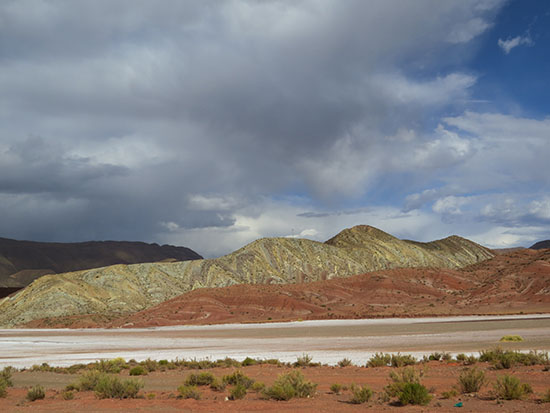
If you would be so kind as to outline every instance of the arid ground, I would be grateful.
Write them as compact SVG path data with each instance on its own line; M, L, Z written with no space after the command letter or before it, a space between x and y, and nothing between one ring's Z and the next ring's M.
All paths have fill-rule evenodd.
M141 391L143 398L122 400L99 399L91 391L75 393L73 400L64 400L62 395L64 387L78 379L78 375L27 371L15 373L13 377L14 388L9 388L7 398L0 398L0 412L32 411L37 412L101 412L105 411L126 412L130 411L149 412L335 412L378 411L412 412L521 412L550 411L550 403L541 403L541 399L550 387L550 371L544 371L543 366L521 366L506 370L495 370L486 363L477 363L487 373L488 383L477 395L457 395L447 399L443 398L443 393L450 390L457 383L457 379L464 367L456 363L432 361L415 367L426 372L421 382L431 390L434 397L427 406L414 406L398 407L390 401L382 402L379 398L388 382L389 373L396 368L386 367L367 368L354 366L342 367L304 367L299 369L307 379L318 385L316 394L313 398L293 399L286 401L262 400L258 393L251 391L241 400L231 401L226 399L228 391L216 392L205 386L200 386L201 400L177 399L177 389L189 374L198 370L181 370L155 371L142 378L146 387ZM506 374L511 374L530 384L534 392L524 400L497 401L492 395L493 385L497 377ZM330 387L334 382L350 387L352 383L369 386L375 393L371 402L358 405L350 404L351 393L347 389L338 395L331 392ZM278 375L294 368L269 365L241 367L242 372L253 379L271 385ZM43 385L47 390L45 399L31 402L25 400L27 388L37 384ZM236 368L215 368L201 371L210 371L217 377L232 373ZM120 378L128 378L128 370L119 374ZM460 409L453 406L461 400L464 406Z

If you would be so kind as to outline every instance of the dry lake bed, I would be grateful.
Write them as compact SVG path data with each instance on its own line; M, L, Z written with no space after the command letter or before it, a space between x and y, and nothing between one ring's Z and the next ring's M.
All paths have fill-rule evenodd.
M277 358L283 361L294 361L305 353L313 357L313 361L334 364L346 356L356 364L363 364L376 352L398 352L412 354L418 357L437 351L442 352L476 354L479 350L499 346L520 350L537 350L550 351L550 314L502 316L474 316L398 319L331 320L257 324L233 324L202 326L187 326L128 329L0 329L0 368L9 365L20 368L46 362L54 366L62 366L118 357L137 360L152 359L217 359L229 357L241 360L247 357L258 358ZM503 335L521 335L525 341L517 343L498 343Z

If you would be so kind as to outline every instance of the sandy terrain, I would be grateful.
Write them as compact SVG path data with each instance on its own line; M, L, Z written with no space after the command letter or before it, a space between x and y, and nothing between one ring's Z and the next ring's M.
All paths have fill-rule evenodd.
M345 356L362 365L375 352L405 352L419 356L436 351L447 351L453 353L470 353L499 344L499 340L503 335L518 334L524 336L525 342L505 344L510 348L528 350L550 350L550 314L529 316L453 317L406 319L326 320L285 323L166 327L141 329L60 329L56 330L36 329L16 329L0 330L0 366L28 367L45 362L55 365L63 366L105 358L146 359L216 359L230 357L241 360L248 356L255 358L277 358L283 361L293 361L304 353L309 353L318 362L334 364Z

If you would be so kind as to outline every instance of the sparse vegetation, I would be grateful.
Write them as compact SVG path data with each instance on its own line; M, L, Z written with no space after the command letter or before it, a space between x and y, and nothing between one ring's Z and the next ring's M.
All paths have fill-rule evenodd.
M288 373L280 375L272 386L265 389L263 392L264 397L276 400L289 400L295 397L301 398L312 397L315 393L317 386L318 385L305 380L304 376L298 371L295 370Z
M254 380L247 376L243 374L241 370L236 370L236 371L229 375L224 376L222 380L224 383L237 386L237 385L241 385L248 389L253 385L254 381Z
M13 385L12 378L12 374L14 370L12 366L6 366L0 373L0 381L4 381L6 385L6 387L12 387Z
M197 400L201 399L201 395L196 386L192 385L185 385L185 384L178 387L179 397L184 399L188 399L191 398Z
M129 379L122 381L117 377L108 375L103 375L98 381L94 389L96 394L100 398L117 398L119 399L136 398L140 390L144 385L142 381L135 379Z
M420 380L423 375L422 371L419 372L412 367L406 367L396 372L390 372L390 383L386 386L385 391L388 397L397 397L401 405L414 404L425 405L432 399L426 387L421 384Z
M146 375L148 374L146 369L143 366L139 365L130 369L129 374L131 376L137 376Z
M373 396L373 391L367 386L358 386L354 384L351 386L352 398L350 399L350 403L355 404L360 404L368 402Z
M504 350L499 347L493 349L480 351L479 361L484 362L489 362L497 369L508 369L517 364L527 365L527 366L540 364L545 365L549 365L549 357L547 352L530 351L529 353L524 353L517 351Z
M101 372L97 370L92 370L85 373L80 377L78 384L73 384L73 386L81 391L85 391L94 390L99 382L106 374Z
M342 385L338 383L335 383L330 386L330 388L331 392L338 395L342 390Z
M393 367L402 367L406 366L415 365L417 362L416 358L411 355L402 355L400 353L396 354L392 354L390 364Z
M294 363L294 367L306 367L311 366L313 365L312 361L312 357L308 354L304 353L301 357L298 357L296 362Z
M375 355L368 360L367 365L369 367L380 367L387 366L390 364L391 360L391 355L386 353L376 353Z
M210 385L214 382L215 378L215 376L210 372L201 372L203 373L195 374L193 373L188 376L185 381L184 384L188 386L203 386Z
M344 358L338 362L338 366L341 367L345 367L350 366L352 365L352 361L348 358Z
M74 398L74 391L70 390L65 390L62 394L62 398L65 400L73 400Z
M520 400L524 398L529 394L533 392L531 387L528 383L523 383L516 377L509 375L503 375L505 376L498 377L494 387L496 397L501 399L508 400Z
M26 396L27 400L32 401L43 399L45 398L45 392L44 387L40 385L38 385L31 387L28 391Z
M215 391L221 391L225 390L226 386L226 383L221 380L217 378L215 378L210 385L210 388Z
M247 388L243 385L242 384L238 384L232 388L230 392L229 399L231 400L235 400L242 399L246 396L247 392Z
M550 403L550 388L545 394L543 398L540 400L544 403Z
M503 342L520 342L524 341L523 337L522 337L519 335L505 335L498 341Z
M7 385L6 381L4 379L0 378L0 398L3 398L7 396L7 390L6 390L8 386Z
M442 398L444 399L448 399L456 397L458 394L457 390L455 389L451 389L451 390L443 392L442 394Z
M485 373L481 370L475 367L470 369L464 369L459 377L458 382L459 389L461 393L477 393L486 382Z

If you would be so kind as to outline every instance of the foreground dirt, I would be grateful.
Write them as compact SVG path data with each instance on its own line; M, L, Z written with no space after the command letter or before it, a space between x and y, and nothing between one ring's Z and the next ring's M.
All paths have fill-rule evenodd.
M31 411L36 412L91 412L112 411L167 412L173 411L188 412L328 412L383 411L416 412L521 412L550 411L550 404L540 402L543 396L550 387L550 372L544 371L542 366L518 367L507 370L494 370L485 363L478 364L487 374L489 382L478 395L460 395L445 400L441 393L451 390L464 366L442 362L431 362L415 368L425 370L423 382L431 390L434 397L428 406L410 406L402 407L378 400L388 382L388 376L392 368L338 367L307 367L299 369L308 380L318 384L317 394L311 399L293 399L289 401L276 401L262 400L257 392L249 392L243 400L231 401L225 399L229 391L215 392L206 387L200 387L202 400L185 400L176 398L177 388L193 370L170 370L163 372L153 372L143 378L145 386L141 393L142 399L124 400L99 399L91 392L77 392L74 400L64 400L62 394L64 387L78 379L78 375L23 371L14 374L14 388L9 388L7 398L0 398L0 411L5 412ZM498 401L492 395L492 388L497 376L511 374L532 386L534 394L522 401ZM351 392L345 391L339 395L331 393L330 386L335 383L349 386L353 383L370 386L376 393L372 401L362 405L349 404ZM292 368L269 365L242 367L243 373L270 386L279 374L287 372ZM47 390L45 399L31 402L25 400L27 387L42 384ZM208 370L218 377L232 373L235 368L217 368ZM460 400L464 406L458 410L454 406ZM119 377L127 378L129 373L126 369Z

